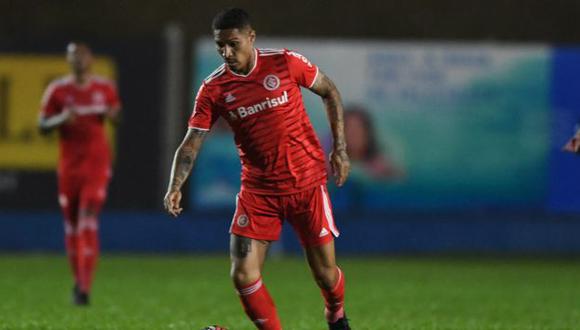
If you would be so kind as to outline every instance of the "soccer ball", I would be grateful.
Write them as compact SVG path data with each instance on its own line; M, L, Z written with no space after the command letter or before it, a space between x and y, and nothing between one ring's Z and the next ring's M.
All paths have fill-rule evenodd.
M211 325L213 326L208 326L202 329L203 330L227 330L226 328L216 325Z

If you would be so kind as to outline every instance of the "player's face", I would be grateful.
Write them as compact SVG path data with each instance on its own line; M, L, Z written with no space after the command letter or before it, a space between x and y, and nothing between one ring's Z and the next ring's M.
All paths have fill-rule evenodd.
M240 73L247 73L250 69L252 63L254 52L255 31L250 28L240 30L236 29L214 30L214 38L217 50L220 55L231 70Z
M72 71L76 73L84 73L89 72L92 61L92 54L90 49L86 45L80 44L70 43L67 48L67 60L70 66Z

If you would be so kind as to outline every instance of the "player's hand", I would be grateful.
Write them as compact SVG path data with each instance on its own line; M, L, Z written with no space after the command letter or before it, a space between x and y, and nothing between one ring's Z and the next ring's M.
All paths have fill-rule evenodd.
M579 131L563 146L563 151L579 154L580 154L580 131Z
M78 116L74 110L74 108L68 107L63 110L63 113L65 117L64 122L66 124L73 124L77 117Z
M167 212L173 216L176 217L182 212L183 208L180 207L180 203L182 198L182 194L180 190L169 190L166 194L164 200L164 205Z
M119 107L112 107L105 110L105 116L114 123L116 123L117 122L119 118L119 114L120 110Z
M335 178L336 185L340 187L345 183L349 174L350 168L350 160L345 148L334 148L330 154L330 162L332 173Z

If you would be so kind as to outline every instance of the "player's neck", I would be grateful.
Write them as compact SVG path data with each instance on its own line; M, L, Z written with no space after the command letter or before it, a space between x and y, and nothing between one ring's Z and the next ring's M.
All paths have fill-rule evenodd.
M241 75L248 75L252 70L256 64L256 51L253 47L251 54L250 58L249 58L247 66L239 71L234 73Z
M73 73L74 83L80 86L85 86L89 81L90 77L90 73L88 72L85 72L81 73Z

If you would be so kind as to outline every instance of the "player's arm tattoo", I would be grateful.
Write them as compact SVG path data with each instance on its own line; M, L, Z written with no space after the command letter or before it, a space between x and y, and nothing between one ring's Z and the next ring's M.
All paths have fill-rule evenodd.
M326 76L321 70L319 73L314 84L310 89L310 90L318 95L322 98L327 114L332 133L334 146L334 150L346 150L346 144L344 130L344 124L343 107L340 93L333 81Z
M251 251L252 242L251 238L234 235L232 235L230 250L233 256L240 259L246 258Z
M344 111L340 94L335 84L323 72L319 71L319 73L314 84L310 89L322 98L325 106L333 137L333 147L330 155L330 165L338 187L342 186L345 182L348 176L350 169L350 161L347 152L347 148L344 130Z
M188 131L181 144L176 151L173 161L169 185L168 190L173 191L180 190L190 173L198 154L204 139L208 132L208 131L192 128L188 130Z

